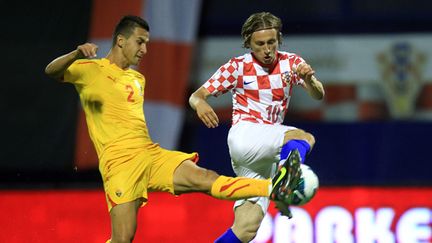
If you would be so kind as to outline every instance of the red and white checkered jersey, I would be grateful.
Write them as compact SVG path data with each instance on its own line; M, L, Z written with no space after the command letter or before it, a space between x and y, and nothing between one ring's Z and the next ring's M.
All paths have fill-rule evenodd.
M278 51L276 63L269 68L263 65L249 53L231 59L217 70L208 81L203 84L203 87L207 89L213 96L218 96L229 91L233 92L232 93L233 108L232 125L242 120L258 123L273 124L281 124L284 119L288 106L292 91L293 85L301 85L305 82L293 71L300 63L305 62L301 57L295 54L281 51Z

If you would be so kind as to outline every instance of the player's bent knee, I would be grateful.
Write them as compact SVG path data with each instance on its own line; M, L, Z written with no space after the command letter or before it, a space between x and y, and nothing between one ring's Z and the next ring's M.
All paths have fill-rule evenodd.
M305 132L305 135L306 139L305 139L309 144L312 148L315 143L315 138L311 133Z
M291 140L303 140L307 142L312 148L315 143L315 137L310 133L300 129L296 129L294 130L286 131L284 139L284 144Z

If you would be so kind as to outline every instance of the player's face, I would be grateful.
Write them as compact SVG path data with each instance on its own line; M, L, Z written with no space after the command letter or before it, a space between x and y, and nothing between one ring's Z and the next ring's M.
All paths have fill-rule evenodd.
M133 34L126 39L122 49L123 51L124 56L129 64L130 65L138 65L143 56L147 53L147 46L146 46L149 41L149 32L146 30L142 28L136 27L134 30Z
M260 30L253 33L250 40L250 47L256 58L262 63L267 64L271 64L274 62L279 43L278 44L277 30L273 29L263 29L265 30Z

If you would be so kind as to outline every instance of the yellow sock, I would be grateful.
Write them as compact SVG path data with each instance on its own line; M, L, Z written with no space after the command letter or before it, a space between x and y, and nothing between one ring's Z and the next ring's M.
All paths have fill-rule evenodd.
M253 197L268 197L270 193L271 187L271 180L269 179L266 180L262 179L254 179L243 177L233 177L219 176L213 184L211 190L211 195L216 198L220 199L224 199L235 200L248 198Z

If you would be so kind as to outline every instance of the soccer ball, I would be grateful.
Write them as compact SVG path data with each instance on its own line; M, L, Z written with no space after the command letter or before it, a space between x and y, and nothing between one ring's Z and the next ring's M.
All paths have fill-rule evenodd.
M312 170L310 167L304 164L301 164L300 167L302 174L298 185L295 190L294 188L293 195L294 193L292 200L290 204L293 205L303 205L310 201L313 198L317 191L319 186L319 181L317 176Z

